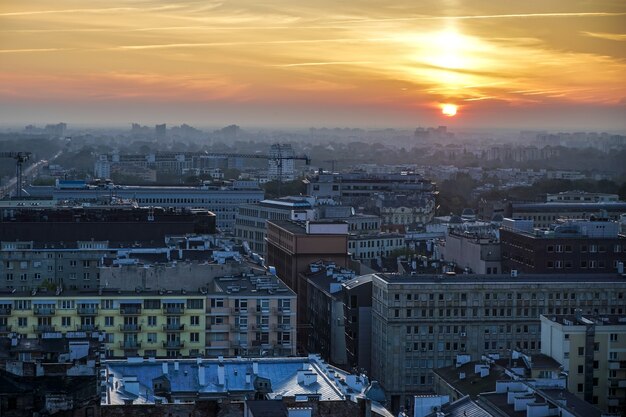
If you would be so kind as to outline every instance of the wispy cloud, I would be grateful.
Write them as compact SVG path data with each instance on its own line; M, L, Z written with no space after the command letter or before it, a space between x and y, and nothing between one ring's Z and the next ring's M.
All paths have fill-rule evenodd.
M435 16L427 15L405 17L387 18L363 18L341 19L336 21L340 23L356 23L379 22L396 22L409 21L432 20L479 20L502 19L531 18L545 18L568 17L613 17L626 15L626 12L575 12L573 13L529 13L507 14L470 15Z
M589 37L597 38L614 41L626 41L626 34L605 33L593 32L587 32L583 31L582 34Z
M293 67L320 66L337 65L365 65L372 64L372 61L333 61L329 62L307 62L287 64L283 64L271 65L274 67L282 67L286 68Z
M47 52L51 52L66 51L71 50L68 48L28 48L24 49L10 49L0 50L0 53L6 54L11 53L28 53Z
M35 10L31 11L8 12L0 13L0 17L8 17L29 16L36 15L59 14L74 14L81 13L94 14L109 13L128 12L139 11L143 12L152 11L159 11L175 9L179 8L181 6L173 5L164 5L166 6L151 7L147 8L129 7L96 8L68 9Z

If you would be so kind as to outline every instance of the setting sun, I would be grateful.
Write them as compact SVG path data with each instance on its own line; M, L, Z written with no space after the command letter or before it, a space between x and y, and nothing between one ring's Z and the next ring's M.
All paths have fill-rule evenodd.
M442 106L442 114L443 114L450 117L455 116L457 113L457 106L453 104L445 104L443 105Z

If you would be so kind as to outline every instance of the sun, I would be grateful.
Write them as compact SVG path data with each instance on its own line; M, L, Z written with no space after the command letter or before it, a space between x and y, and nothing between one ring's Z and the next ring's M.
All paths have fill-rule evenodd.
M457 106L453 104L443 104L441 107L442 111L442 115L443 114L449 117L455 116L457 113Z

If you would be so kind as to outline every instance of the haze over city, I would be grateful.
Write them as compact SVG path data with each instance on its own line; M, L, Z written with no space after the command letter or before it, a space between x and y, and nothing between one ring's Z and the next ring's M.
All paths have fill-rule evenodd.
M626 33L626 3L618 0L584 1L567 0L512 2L438 0L378 2L365 1L304 3L300 2L114 1L38 1L1 3L0 10L0 122L4 125L64 121L77 124L126 125L132 121L186 123L202 126L235 123L250 126L325 126L406 127L443 124L453 127L474 127L624 130L626 117Z

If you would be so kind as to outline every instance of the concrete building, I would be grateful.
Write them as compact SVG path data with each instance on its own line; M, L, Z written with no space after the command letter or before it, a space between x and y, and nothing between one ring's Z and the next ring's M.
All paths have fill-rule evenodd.
M71 188L64 187L62 181L56 186L32 186L27 190L30 195L43 198L51 198L58 201L66 201L95 203L108 202L115 198L135 201L142 207L157 207L181 209L186 208L197 208L211 210L216 216L216 224L219 229L226 232L234 232L235 218L239 205L258 202L263 199L264 194L255 181L235 181L229 185L204 185L195 187L179 186L120 186L111 184L95 186L80 182Z
M338 173L320 172L304 180L307 186L307 194L315 197L341 200L347 203L370 200L374 195L383 192L410 192L415 193L435 191L435 185L430 181L415 173L381 174L367 174L359 172L345 173Z
M606 217L611 220L618 221L621 214L626 213L626 202L561 202L549 202L545 203L511 203L505 212L505 217L519 219L534 220L536 228L548 228L559 219L588 219L592 216Z
M474 234L467 232L460 232L455 229L450 229L445 237L445 240L439 242L438 251L443 261L452 265L454 269L471 273L480 274L497 274L502 273L500 244L494 235L486 235Z
M626 410L626 315L584 315L579 311L573 315L541 315L541 351L561 364L567 378L569 391L577 396L609 413L623 414ZM618 292L618 299L624 304L626 298L623 292Z
M235 220L235 237L243 242L247 242L251 251L265 257L266 249L266 232L267 228L266 224L266 220L314 220L313 207L312 198L300 197L285 197L277 199L266 199L256 203L246 204L239 206Z
M546 194L546 202L580 203L596 203L619 202L619 194L594 193L581 191L567 191L554 194Z
M283 182L288 181L292 181L295 179L294 160L295 152L290 144L272 144L269 151L268 166L268 178L270 181L274 180Z
M532 228L532 220L521 220L505 219L500 230L503 273L514 271L529 273L570 273L617 272L626 262L626 236L619 234L619 226L617 222L600 219L580 220L573 220L561 223L550 230L541 230Z
M406 394L430 390L433 383L431 369L455 364L457 354L466 354L476 358L489 354L503 354L510 349L522 349L530 354L541 353L540 314L572 314L576 308L582 308L585 314L625 314L626 308L622 297L626 292L626 281L619 275L522 275L515 277L499 275L425 275L407 276L374 274L372 308L372 377L379 381L387 392L394 412L405 403Z

